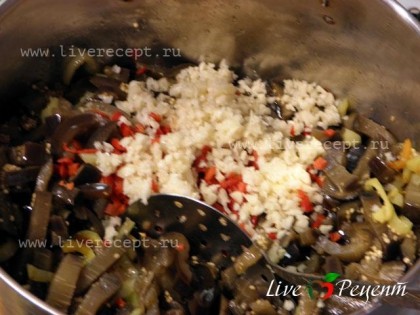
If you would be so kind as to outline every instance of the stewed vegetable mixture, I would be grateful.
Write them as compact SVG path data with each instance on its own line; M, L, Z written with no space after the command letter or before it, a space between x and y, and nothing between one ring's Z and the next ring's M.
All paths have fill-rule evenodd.
M256 246L248 250L224 271L213 261L200 261L190 254L190 243L183 233L161 231L159 239L155 239L141 232L141 222L134 222L126 215L129 205L138 201L145 202L155 193L175 193L201 199L232 218L258 243L269 239L268 255L273 262L300 272L325 274L333 271L345 278L393 285L415 263L419 255L420 191L420 156L409 138L399 144L392 134L376 122L355 112L348 101L336 99L333 94L313 83L295 80L272 82L239 78L223 62L218 66L205 63L167 68L137 64L136 68L130 69L114 65L105 67L102 73L88 76L65 74L69 85L53 90L37 87L21 100L21 112L0 126L1 199L0 226L0 262L6 270L31 292L63 312L73 314L249 314L328 313L329 307L348 312L348 300L332 299L319 304L307 298L270 299L265 296L268 283L251 283L241 275L262 256Z

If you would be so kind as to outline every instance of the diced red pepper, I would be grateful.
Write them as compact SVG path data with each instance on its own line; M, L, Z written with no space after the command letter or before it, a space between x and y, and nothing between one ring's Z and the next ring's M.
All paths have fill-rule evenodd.
M72 164L74 161L74 159L69 157L61 157L63 158L59 158L57 161L57 163L62 164Z
M100 182L105 184L109 186L110 187L114 186L113 185L114 180L113 179L114 176L112 175L108 175L110 176L103 176L100 181Z
M329 236L330 240L334 242L338 242L341 238L341 234L337 232L333 232L329 234Z
M208 168L205 173L204 179L207 184L211 184L214 178L215 178L216 172L216 167L214 166L212 166Z
M57 167L57 172L61 178L66 178L68 175L67 166L64 164L58 164Z
M92 148L88 148L84 149L82 148L78 149L74 147L69 147L65 142L63 145L63 150L69 153L75 154L86 153L96 153L97 151L96 149Z
M316 158L314 162L313 163L314 168L317 170L323 170L327 167L328 163L328 161L324 158L320 156L321 157Z
M222 213L226 213L226 211L223 206L222 204L221 206L221 204L217 202L212 205L216 210L217 210Z
M235 186L240 182L242 181L242 176L239 174L233 173L229 173L231 174L228 174L225 180L220 183L220 186L225 189L231 189L236 188Z
M298 190L298 195L300 199L300 205L304 212L312 212L313 210L313 205L308 196L304 191L300 190Z
M120 142L117 138L113 138L111 141L111 145L115 148L114 149L120 152L125 152L128 150L123 146L122 146Z
M316 176L315 180L314 180L317 184L318 186L322 188L324 183L324 177L322 176Z
M135 135L134 134L134 132L127 124L123 123L120 126L120 132L123 137L127 137Z
M142 67L137 68L136 73L136 75L140 76L141 75L145 73L147 69L145 66L140 66ZM135 56L135 60L137 60L137 56Z
M254 228L258 225L259 220L259 216L251 215L250 217L250 221Z
M146 129L145 126L139 123L137 123L134 127L135 131L139 133L144 133Z
M122 215L125 211L127 206L116 198L112 198L114 199L109 203L105 209L105 213L108 215L113 216L118 216Z
M241 181L235 186L237 186L237 190L243 193L247 192L246 191L246 187L247 189L246 183L245 183L242 181Z
M117 176L114 177L113 186L114 194L119 195L123 195L123 179L121 177Z
M256 170L259 170L258 160L259 156L257 151L255 150L253 150L252 153L252 155L254 159L251 164Z
M272 240L276 240L277 238L277 233L275 232L270 232L272 233L268 233L268 237Z
M153 179L151 184L151 188L154 193L158 193L159 191L159 186L158 182L154 179Z
M290 129L290 134L293 138L295 135L295 128L293 124Z
M197 156L193 163L193 166L198 169L199 168L202 161L207 161L207 154L212 150L210 146L205 145L201 150L201 151L200 155ZM197 171L201 171L201 168L200 170Z
M120 309L124 309L125 308L127 303L126 302L124 299L120 297L120 298L117 299L115 303L118 308Z
M311 225L311 227L315 229L320 227L323 222L324 221L326 217L323 215L318 213L315 220L314 221Z
M332 129L326 129L324 132L325 135L330 138L334 136L336 133L336 131Z
M178 243L175 248L177 248L175 249L179 252L183 252L185 249L185 245L182 243Z
M81 163L73 163L68 165L68 176L74 176L76 175L78 170L79 170L80 164Z
M157 122L160 123L162 120L162 116L154 112L152 112L148 115Z
M115 121L115 122L119 121L120 117L121 119L122 113L117 111L113 113L110 119L111 121Z

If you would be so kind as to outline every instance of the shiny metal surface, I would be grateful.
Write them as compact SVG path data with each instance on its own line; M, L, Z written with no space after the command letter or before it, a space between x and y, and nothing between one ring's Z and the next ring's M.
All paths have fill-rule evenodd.
M184 56L196 60L202 58L217 62L224 58L232 65L241 69L250 76L260 75L264 78L296 78L316 81L340 96L348 96L359 110L386 126L400 138L411 137L419 148L420 130L420 26L402 7L392 0L330 0L328 6L323 6L319 0L240 0L232 1L212 0L208 1L152 0L121 1L117 0L28 0L14 1L8 0L0 9L0 103L3 118L14 109L14 98L23 87L38 79L51 83L60 79L63 60L60 56L44 58L25 58L21 56L21 48L49 48L56 53L60 45L75 45L79 47L168 47L179 48ZM53 314L52 310L38 301L35 306L31 297L0 271L0 314ZM395 310L381 308L376 314L396 314ZM419 276L414 270L411 277Z

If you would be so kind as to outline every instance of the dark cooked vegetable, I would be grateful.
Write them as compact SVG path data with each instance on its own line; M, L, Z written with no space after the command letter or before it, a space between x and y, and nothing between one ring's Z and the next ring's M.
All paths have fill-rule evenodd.
M130 69L129 69L122 67L117 66L109 67L111 66L106 66L104 69L103 73L109 77L110 77L120 81L127 84L130 78Z
M324 193L334 198L341 200L347 200L355 198L359 194L360 188L358 184L358 177L348 172L344 166L337 164L326 168L324 172L327 177L327 179L324 183L322 190Z
M89 209L88 209L86 213L87 214L87 218L89 221L91 225L91 230L96 232L101 238L103 238L105 234L105 229L102 222L97 216L94 212Z
M30 219L28 230L28 234L27 238L31 241L41 240L40 241L45 239L47 232L48 224L52 208L52 192L43 192L39 191L34 193L33 209L31 214Z
M413 235L408 236L410 237L405 237L400 246L401 254L403 258L403 262L407 264L407 265L411 265L415 262L418 248L417 247L417 241Z
M311 228L309 228L304 231L298 234L299 238L299 242L301 246L310 246L316 243L316 236L314 230Z
M78 197L79 197L80 190L77 188L69 189L66 187L59 184L55 184L52 189L52 191L54 198L54 204L61 206L65 206L67 205L74 206Z
M33 182L35 182L38 176L40 170L40 166L32 166L21 169L14 167L3 168L3 169L0 175L0 181L2 186L7 187L21 186Z
M96 167L90 164L83 164L78 170L76 174L71 180L76 186L91 183L97 183L101 179L102 175L100 170Z
M54 307L63 312L67 312L72 300L75 291L76 285L78 278L83 266L83 261L81 257L71 254L67 254L61 261L59 266L51 282L46 300L47 303Z
M51 158L47 160L47 161L41 168L37 177L36 182L35 191L46 191L48 188L49 183L54 171L53 166L53 162Z
M370 170L369 165L370 160L377 155L379 151L375 142L371 141L370 141L365 151L361 157L360 158L355 169L353 170L353 174L359 178L361 180L369 178L370 174Z
M338 257L334 256L329 256L325 258L325 261L323 269L326 274L332 272L340 274L343 274L343 265Z
M116 136L117 136L117 123L113 121L109 122L108 121L105 125L101 126L95 130L89 138L86 144L86 148L94 148L94 143L97 142L101 142L108 141L111 137Z
M37 143L32 142L28 142L24 144L10 149L9 156L11 162L16 165L23 166L38 166L44 164L47 158L47 154L46 150L45 145Z
M188 241L184 235L180 233L176 232L169 232L161 236L159 240L164 241L173 246L176 245L177 252L175 261L175 265L180 276L183 281L187 284L191 282L192 278L192 272L188 263L190 250L190 245Z
M127 93L121 90L120 86L122 81L102 75L96 75L91 78L90 81L94 86L98 88L100 92L106 92L111 93L119 99L126 99L127 95Z
M277 313L274 307L268 300L264 299L258 299L250 304L250 307L254 315L276 315Z
M95 200L109 197L111 193L111 188L109 185L101 183L90 183L79 186L80 191L84 198L91 200Z
M45 133L46 135L50 135L53 134L61 122L62 120L62 115L57 113L46 117L44 127L45 125Z
M114 274L106 273L96 282L92 285L88 292L79 306L75 314L78 315L95 315L101 306L107 301L115 294L116 294L121 285L120 279Z
M255 264L261 259L262 255L261 250L254 244L250 246L252 247L247 248L243 248L243 252L240 256L239 255L235 261L233 266L237 274L240 275L245 273L247 269Z
M383 143L376 143L377 146L382 147L389 147L397 143L395 137L383 126L378 124L372 120L365 117L361 115L357 115L357 116L354 122L354 130L355 130L371 138L372 140L383 141Z
M64 241L69 237L68 228L64 218L58 215L52 215L50 218L50 222L51 240L52 244L57 245L61 244Z
M397 172L388 166L387 163L382 156L378 155L377 155L371 159L368 164L372 173L382 184L386 184L392 182L397 174Z
M342 165L346 165L347 159L345 151L344 143L340 141L334 141L329 145L325 147L326 152L326 156L325 157L328 162L328 165L331 167L337 165L335 164Z
M98 252L96 256L84 267L80 275L77 285L77 293L81 293L85 291L103 274L123 256L127 249L122 246L116 246L112 245L106 248L102 251Z
M354 146L349 149L347 155L346 153L347 162L346 167L349 172L353 172L356 168L360 159L363 155L366 150L365 146L361 144Z
M52 271L54 266L54 258L53 253L50 249L40 248L33 252L33 265L38 268L49 271Z
M375 207L381 207L382 205L378 195L372 192L366 192L361 195L361 199L363 207L363 213L365 221L371 228L371 230L374 234L381 245L381 249L383 253L383 257L386 259L393 258L397 255L398 251L398 243L395 239L395 234L391 233L391 232L387 226L388 225L377 222L372 218L372 214Z
M75 139L75 137L88 133L94 130L96 130L103 121L103 120L99 115L92 113L83 113L65 119L61 122L54 133L51 137L51 149L52 153L58 155L62 154L63 150L63 145L68 144Z
M16 240L13 238L8 236L6 237L2 237L1 241L0 242L0 263L2 263L8 260L12 257L14 256L18 249L18 244Z
M420 176L416 175L412 175L411 179L405 190L405 195L404 206L401 213L411 220L414 224L420 224Z
M350 237L350 243L346 245L341 245L337 243L330 241L327 237L321 236L318 241L316 245L317 249L325 252L330 255L334 255L344 262L355 262L359 261L365 255L366 251L370 248L372 240L372 235L366 230L360 230L356 231L352 230Z

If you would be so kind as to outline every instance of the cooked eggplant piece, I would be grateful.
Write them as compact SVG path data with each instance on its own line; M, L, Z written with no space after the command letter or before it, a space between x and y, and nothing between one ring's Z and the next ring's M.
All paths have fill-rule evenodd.
M359 310L364 309L369 309L373 302L355 298L333 294L332 296L325 301L326 306L324 309L326 310L326 314L331 315L346 314L350 314Z
M85 296L78 308L75 314L78 315L95 315L101 306L105 303L114 295L115 295L121 286L121 281L115 274L105 273L99 280L93 284Z
M177 250L175 261L175 265L180 276L183 281L188 284L191 282L193 274L188 263L190 250L190 246L189 242L183 234L176 232L168 232L161 236L160 240L172 245L176 244Z
M355 130L369 137L370 139L378 141L384 141L384 144L381 143L380 147L391 146L396 144L397 142L394 136L383 126L378 124L372 120L365 117L361 115L357 115L357 116L354 122L354 130Z
M94 148L94 143L97 142L101 142L108 141L111 137L115 137L118 135L117 124L116 122L112 121L111 122L107 122L105 125L101 126L95 130L89 138L86 144L86 148Z
M359 195L360 189L357 176L354 175L348 172L344 166L338 164L329 167L324 171L327 178L321 190L326 194L336 199L341 200L348 200L353 199Z
M372 235L366 230L362 229L357 231L357 232L353 229L350 236L350 243L345 245L341 245L337 243L330 241L327 237L321 236L316 244L316 248L330 255L334 255L344 262L355 262L359 261L365 255L366 251L370 248L372 241Z
M112 246L106 248L102 251L98 252L96 256L85 266L81 272L77 285L77 294L81 293L85 291L103 274L111 268L122 256L126 252L126 248L119 246Z
M51 158L41 167L41 168L37 177L36 182L35 191L46 191L48 188L49 183L54 171L53 162Z
M40 241L44 240L46 237L49 220L52 209L52 192L43 192L39 191L34 193L33 209L31 215L28 230L28 240L33 241L39 240Z
M93 211L97 216L99 219L103 219L105 215L105 209L109 201L106 199L98 199L93 202Z
M51 233L51 241L53 245L59 245L69 237L68 228L67 226L64 218L58 215L52 215L50 218L49 224Z
M363 207L363 213L365 222L370 226L372 231L380 243L383 254L384 259L389 259L394 258L398 253L398 242L395 238L395 234L390 231L386 224L382 224L372 219L372 214L375 207L381 207L382 205L378 195L372 192L365 192L361 195L361 199Z
M3 232L9 235L17 238L22 231L22 226L18 226L22 222L21 213L17 207L17 206L12 203L2 194L0 194L0 232Z
M85 184L94 183L95 183L99 182L102 176L102 174L100 170L96 167L90 164L83 164L78 170L76 174L71 180L77 186Z
M334 256L329 256L325 258L325 262L323 268L324 272L327 273L334 272L339 274L343 274L343 269L344 271L343 265L338 257Z
M346 153L347 162L348 163L344 164L349 172L353 172L356 168L358 164L359 161L363 155L366 150L366 147L360 144L355 146L354 146L349 149L347 155Z
M264 299L259 299L249 305L253 313L251 314L260 315L275 315L278 313L277 312L274 307L268 300Z
M31 183L36 181L40 170L40 166L30 166L22 169L15 167L6 168L4 167L0 175L0 181L3 187L11 187L22 186L26 184Z
M326 146L326 155L325 157L328 162L328 165L331 167L335 165L346 165L347 161L347 157L346 156L344 143L341 141L335 141L330 144L330 145Z
M121 87L121 81L116 79L112 78L102 75L96 75L91 78L90 81L95 87L97 87L100 92L106 92L110 93L114 95L119 99L121 100L126 99L127 95L126 92L122 91L120 85Z
M78 187L80 191L84 198L91 200L104 199L109 197L111 193L111 186L110 188L107 184L99 183L88 183L90 184L85 184Z
M9 156L11 162L16 165L21 166L39 166L45 163L47 158L47 154L45 145L40 144L32 142L28 142L24 144L10 149Z
M116 80L120 81L124 83L128 83L130 78L130 69L122 67L120 67L116 65L115 65L111 67L109 66L105 67L103 72L104 72L105 75Z
M5 236L7 237L2 237L0 243L0 263L6 262L7 261L13 257L17 251L19 247L18 246L17 240L9 236Z
M382 184L386 184L392 182L397 174L395 170L388 166L386 162L382 156L378 155L377 155L370 160L368 166L369 164L370 169L373 174Z
M369 163L371 159L378 155L379 151L377 147L373 141L370 141L366 149L363 154L359 159L356 167L353 171L353 174L359 178L361 180L363 180L369 178L370 174L370 170Z
M48 271L53 271L54 265L54 256L52 251L44 248L40 248L33 252L33 265L38 268L41 269Z
M418 250L417 245L418 247L417 241L413 234L409 236L411 237L405 237L400 246L400 248L401 254L403 258L403 262L410 266L416 261L417 251Z
M54 133L57 128L62 121L62 115L57 113L50 116L47 116L45 119L44 128L45 126L45 131L46 135L50 135Z
M46 300L47 303L61 311L67 313L69 307L73 298L76 287L77 281L83 266L83 262L82 257L71 254L67 254L61 261L59 266L53 277Z
M54 204L58 205L59 206L74 206L76 203L76 201L79 197L80 190L76 187L69 189L59 184L55 184L52 189Z
M412 175L411 179L405 190L405 195L404 206L402 210L401 208L401 213L411 220L415 224L420 224L420 183L418 179L420 178L418 175Z
M59 125L56 130L51 137L51 150L53 154L58 155L62 154L63 150L63 145L68 144L78 136L88 134L99 127L103 122L103 118L96 114L87 112L70 117L63 120Z

